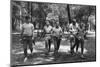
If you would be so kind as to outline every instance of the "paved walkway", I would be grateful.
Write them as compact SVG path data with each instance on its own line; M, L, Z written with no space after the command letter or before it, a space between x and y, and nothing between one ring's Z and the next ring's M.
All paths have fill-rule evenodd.
M33 45L33 49L34 47L33 52L34 53L44 52L45 51L45 46L44 42L36 42L36 45ZM66 54L69 53L70 49L70 45L69 44L65 45L61 44L60 47L59 52L66 52ZM11 51L14 53L12 54L23 54L25 52L22 51L18 52L17 50L13 51L15 50ZM51 44L51 49L53 52L54 48L54 44ZM84 55L87 51L88 50L84 48ZM81 48L80 47L78 51L81 52ZM29 55L31 53L29 49L28 50ZM44 51L39 50L41 49L44 50Z
M22 44L18 43L20 41L16 42L18 41L15 41L19 39L14 40L13 43L14 43L13 46L14 47L11 51L12 57L12 62L15 64L39 64L48 63L52 63L57 62L55 63L62 62L71 62L82 61L95 60L95 41L94 40L96 39L92 38L93 39L89 38L91 39L84 41L86 42L84 50L84 54L88 56L86 57L89 57L89 60L88 58L84 60L85 59L80 59L79 56L71 56L69 52L70 50L70 45L68 41L67 39L67 42L64 38L62 41L61 45L60 46L59 53L58 57L54 57L53 55L54 47L53 43L51 46L51 51L48 56L45 55L46 51L45 49L45 45L44 41L42 41L36 42L36 45L33 45L33 49L34 47L32 57L27 59L24 63L23 61L24 61L23 57L24 57L23 53L25 53L23 51ZM30 56L30 51L28 48L28 53ZM81 52L81 48L79 48L79 52ZM54 60L57 59L56 61ZM16 37L14 39L17 37L13 36Z
M33 49L34 47L33 52L33 57L30 59L32 60L28 59L23 63L28 63L30 61L32 61L30 63L35 64L48 63L50 62L51 64L53 60L54 62L55 57L53 55L54 46L52 43L51 47L51 51L47 57L45 54L46 50L45 49L44 42L36 42L36 45L33 45ZM60 46L59 53L63 54L61 55L63 56L59 55L62 57L64 56L63 53L66 55L71 55L70 54L69 50L70 52L70 45L69 44L65 45L61 44ZM13 49L12 53L15 55L23 55L24 51L23 53L23 49L20 51L15 50L15 52ZM84 49L84 53L85 55L88 51L85 47ZM31 54L30 50L28 48L28 54ZM78 51L81 52L81 48L80 47ZM56 58L58 59L60 58ZM45 56L46 56L46 57L45 58ZM69 56L69 57L70 57L71 56ZM61 60L59 60L59 61L60 61ZM17 62L16 61L16 63L17 63ZM18 63L19 63L19 62L18 61Z

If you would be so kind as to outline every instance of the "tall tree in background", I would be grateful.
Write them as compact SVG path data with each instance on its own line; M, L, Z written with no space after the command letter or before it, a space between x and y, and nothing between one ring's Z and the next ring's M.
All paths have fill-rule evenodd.
M69 4L67 4L67 8L68 14L69 23L71 23L71 21L70 10Z

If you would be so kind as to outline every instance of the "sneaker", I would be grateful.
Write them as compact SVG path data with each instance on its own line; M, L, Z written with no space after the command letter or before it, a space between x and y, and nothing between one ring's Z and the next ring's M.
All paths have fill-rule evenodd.
M70 54L74 54L75 52L74 51L70 51Z
M27 60L27 57L25 57L24 62L28 61Z
M83 59L85 59L84 55L79 56Z
M76 54L79 54L78 50L77 52L76 50Z

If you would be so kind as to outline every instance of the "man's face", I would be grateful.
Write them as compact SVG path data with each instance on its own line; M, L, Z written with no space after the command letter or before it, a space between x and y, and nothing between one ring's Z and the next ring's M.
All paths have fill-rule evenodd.
M73 25L76 25L75 21L74 23L73 21Z
M24 21L27 23L31 22L29 20L29 19Z

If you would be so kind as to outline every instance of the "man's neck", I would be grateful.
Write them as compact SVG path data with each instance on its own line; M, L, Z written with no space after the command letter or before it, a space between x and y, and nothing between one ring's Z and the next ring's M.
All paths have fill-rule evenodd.
M30 23L25 23L28 24Z
M50 25L47 25L48 28Z

